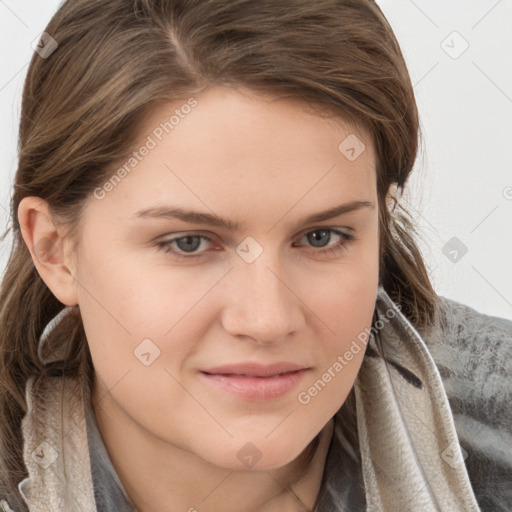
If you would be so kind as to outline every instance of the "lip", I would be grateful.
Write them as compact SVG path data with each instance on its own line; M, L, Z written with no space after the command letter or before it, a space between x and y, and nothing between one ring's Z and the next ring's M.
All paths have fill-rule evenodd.
M304 366L287 362L280 362L269 365L262 365L254 363L246 363L221 366L200 371L200 374L210 385L249 400L268 400L280 398L285 395L298 385L310 368Z
M267 365L251 362L231 364L215 367L203 370L201 371L209 374L236 375L250 377L270 377L299 370L306 369L306 366L290 362L283 361Z

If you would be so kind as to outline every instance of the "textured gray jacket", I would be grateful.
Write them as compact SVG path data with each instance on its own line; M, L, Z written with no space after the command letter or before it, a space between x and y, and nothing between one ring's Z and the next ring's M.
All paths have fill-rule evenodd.
M420 333L413 327L383 289L379 287L373 333L354 387L357 413L358 444L354 445L345 434L340 413L335 415L335 426L327 458L320 492L315 509L320 512L362 511L423 512L512 511L512 321L482 314L467 306L441 297L439 323ZM27 386L28 413L23 422L25 461L30 475L18 485L27 505L23 510L12 508L13 512L135 512L116 474L99 433L88 397L75 381L56 376L44 384L46 403L36 403L31 399L32 383ZM0 510L11 511L9 497L0 498ZM39 450L40 460L34 457L34 450Z

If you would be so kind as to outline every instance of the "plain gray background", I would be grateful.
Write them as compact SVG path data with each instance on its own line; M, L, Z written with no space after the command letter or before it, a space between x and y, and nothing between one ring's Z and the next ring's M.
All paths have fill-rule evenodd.
M394 30L409 66L420 113L424 141L405 200L419 225L422 238L421 246L437 293L467 304L484 313L512 319L512 129L510 123L512 115L512 0L379 0L379 4ZM22 85L33 50L32 46L61 2L54 0L0 0L0 138L2 150L0 154L0 230L3 234L8 222L9 197L17 162L17 133ZM4 270L11 241L10 235L0 245L0 276Z

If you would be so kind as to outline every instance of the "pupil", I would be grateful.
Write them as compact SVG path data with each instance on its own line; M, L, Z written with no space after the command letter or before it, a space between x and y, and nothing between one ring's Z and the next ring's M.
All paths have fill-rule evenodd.
M318 238L327 237L327 239L324 243L328 243L330 236L328 231L324 230L319 230L311 233L311 237L310 241L314 246L318 246L321 247L326 244L314 245L318 242ZM321 234L318 237L317 234Z
M178 239L177 241L178 247L179 245L180 250L193 252L193 251L197 249L200 243L199 237L193 236L188 236ZM196 243L189 243L194 240L196 240Z

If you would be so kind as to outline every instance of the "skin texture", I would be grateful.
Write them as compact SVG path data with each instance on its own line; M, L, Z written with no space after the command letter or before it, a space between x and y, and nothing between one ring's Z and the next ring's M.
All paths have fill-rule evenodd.
M217 86L196 96L197 106L159 141L133 170L99 199L91 195L83 217L79 252L72 254L69 242L52 222L46 203L35 197L24 198L18 212L23 235L40 275L59 300L68 305L79 304L95 370L93 404L98 425L115 468L131 499L142 512L186 510L235 512L304 510L294 495L311 508L318 492L335 413L345 400L355 380L365 350L358 351L306 405L298 400L350 347L359 334L370 327L378 285L378 216L374 148L369 136L350 127L339 118L325 118L308 111L308 106L290 98L268 97ZM282 360L298 363L310 369L296 387L279 399L249 400L229 393L207 382L199 371L218 365L248 361L267 364ZM136 218L136 211L159 206L181 207L221 216L242 225L239 231L167 218ZM140 132L140 144L183 103L158 105L148 114ZM351 201L366 201L374 204L328 220L304 224L302 218ZM367 147L353 162L338 147L349 134L355 134ZM188 235L209 237L167 244L182 254L200 254L191 260L179 260L156 243ZM309 467L300 454L323 428L322 444ZM239 454L243 447L260 460L250 468ZM33 247L44 237L52 242L42 258ZM321 229L332 228L354 236L348 243L333 231L322 234ZM338 252L323 255L322 249L341 243L347 244ZM257 255L258 246L263 252L249 264L240 254Z

